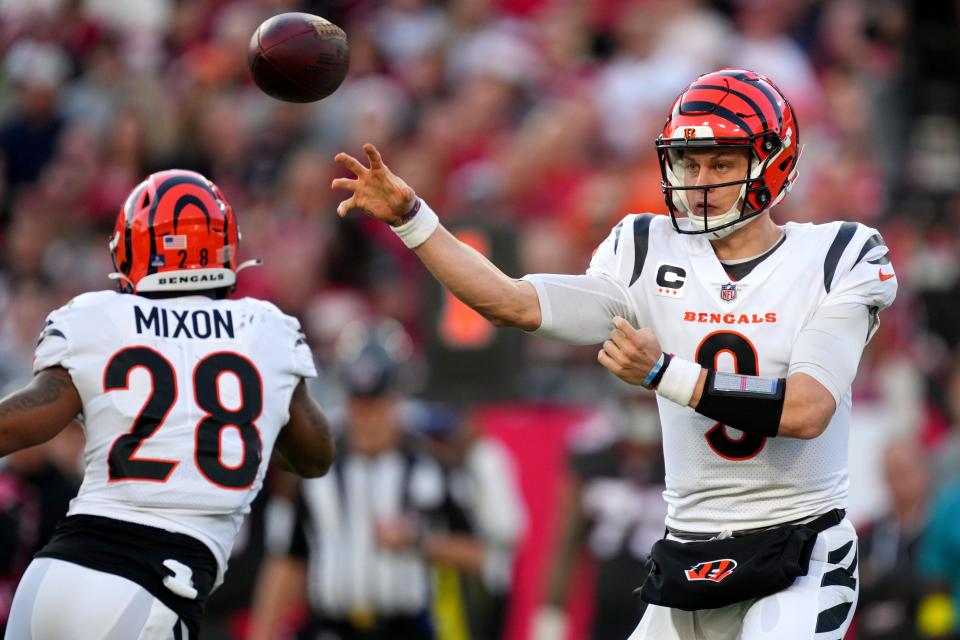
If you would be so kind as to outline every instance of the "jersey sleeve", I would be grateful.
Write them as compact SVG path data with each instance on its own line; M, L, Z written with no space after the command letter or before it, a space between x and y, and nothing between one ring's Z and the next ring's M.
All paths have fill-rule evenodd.
M532 334L570 344L596 344L606 339L611 329L611 319L618 314L637 327L638 321L627 291L636 256L634 249L634 228L638 222L649 224L649 217L630 214L618 223L594 253L586 273L581 275L537 274L527 275L523 279L531 283L536 290L541 312L541 325Z
M849 303L859 303L878 312L892 304L897 294L897 281L889 251L880 233L874 229L861 224L847 222L841 224L827 252L824 263L824 286L826 294L821 306Z
M247 303L253 306L255 313L266 320L264 327L258 337L266 342L264 348L276 354L282 364L280 369L300 378L316 377L317 373L312 351L297 319L284 313L272 303L252 298L246 298Z
M73 346L71 340L72 331L71 324L72 309L69 304L50 313L47 318L38 338L37 345L34 352L33 367L34 374L44 369L56 366L60 366L69 369Z
M312 351L301 328L299 321L291 316L284 316L284 320L289 331L288 341L292 341L292 370L294 374L303 378L310 377L316 377L317 373Z
M791 355L789 374L801 372L811 376L828 389L837 403L853 382L862 352L879 325L879 312L891 304L896 296L897 285L888 250L881 236L876 230L857 223L846 222L839 225L824 258L824 296L799 334Z
M801 330L792 350L788 375L803 373L812 377L830 392L838 406L843 395L850 387L855 377L861 356L869 335L872 320L869 310L863 305L856 302L846 302L818 308L811 319Z

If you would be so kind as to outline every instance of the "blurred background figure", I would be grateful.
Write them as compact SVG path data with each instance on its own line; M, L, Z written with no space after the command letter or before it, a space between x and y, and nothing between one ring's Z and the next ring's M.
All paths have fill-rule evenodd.
M934 499L924 532L919 542L917 557L917 568L922 582L917 624L921 637L951 640L960 637L960 581L956 572L960 571L960 537L957 533L960 522L960 483L954 482L944 487Z
M444 500L443 479L439 466L419 451L404 427L400 389L401 366L410 359L411 340L395 320L371 324L357 322L344 328L335 348L335 361L348 396L344 427L333 469L323 482L302 482L286 532L269 532L269 528L286 523L268 522L268 536L277 541L260 573L251 637L267 639L292 637L282 626L291 600L307 598L308 620L296 636L305 640L382 640L401 638L430 640L436 636L430 615L431 584L430 567L419 550L425 545L429 517L440 509Z
M920 638L917 621L918 606L924 594L924 584L917 570L918 546L928 514L932 482L927 456L918 443L910 439L897 439L889 443L884 452L883 464L884 478L889 496L890 509L886 514L866 524L859 533L859 561L860 589L856 627L858 640L910 640Z
M500 442L479 432L476 424L445 405L423 404L414 408L412 421L425 438L428 452L439 462L444 479L445 494L439 517L432 518L421 546L422 554L433 564L435 581L433 610L438 630L438 640L464 640L503 637L509 596L513 581L515 554L525 527L526 517L512 460Z
M632 593L645 579L647 555L654 543L663 536L666 506L662 498L664 488L659 417L654 399L632 396L599 412L579 427L570 441L569 476L563 493L559 534L553 546L545 602L536 617L533 640L548 640L568 637L568 598L575 582L583 579L576 562L585 555L595 566L595 581L592 592L592 622L585 637L591 640L624 640L636 627L642 613L642 602Z

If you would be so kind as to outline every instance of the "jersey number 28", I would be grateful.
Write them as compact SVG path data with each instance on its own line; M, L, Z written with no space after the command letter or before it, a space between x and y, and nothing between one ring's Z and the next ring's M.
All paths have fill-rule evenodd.
M743 375L758 376L758 355L752 343L741 334L730 331L718 331L707 335L697 348L696 360L703 368L716 370L718 356L723 353L729 353L734 359L735 372ZM742 433L742 437L733 440L728 433L726 424L717 423L705 435L709 445L714 452L727 460L742 461L755 457L763 448L767 439L759 434Z
M249 360L235 353L219 352L208 355L196 365L193 375L194 400L205 415L197 424L195 432L195 463L203 476L212 483L227 489L246 489L255 481L262 457L262 442L254 421L259 417L263 406L262 380L256 368ZM134 422L131 431L118 437L111 447L108 457L109 478L111 482L129 480L165 482L180 461L134 457L141 445L158 431L177 400L178 392L174 368L164 356L148 347L130 347L120 351L111 358L104 373L104 391L128 389L130 372L139 366L149 371L152 381L152 391ZM243 447L243 457L239 464L230 467L221 460L221 434L226 427L233 427L238 431ZM223 406L220 398L218 380L223 373L232 373L238 379L242 404L236 409Z

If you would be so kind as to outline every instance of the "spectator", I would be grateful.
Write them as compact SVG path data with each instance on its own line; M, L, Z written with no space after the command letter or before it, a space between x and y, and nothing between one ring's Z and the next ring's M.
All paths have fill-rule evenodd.
M8 50L5 62L6 72L17 85L19 101L16 113L0 127L0 151L5 169L6 190L11 194L37 180L46 164L53 156L64 122L59 110L59 92L68 72L68 61L63 51L56 46L32 41L20 41Z
M857 618L857 640L913 640L918 637L916 621L918 604L922 595L921 581L915 569L918 545L927 514L931 482L926 456L920 446L912 440L896 440L887 445L884 454L884 477L890 497L889 512L864 526L859 538L860 566L860 591ZM846 576L839 574L834 579L845 580Z
M561 536L553 551L547 596L536 622L534 640L562 639L568 623L564 612L573 581L575 560L584 550L597 564L597 575L592 598L593 620L588 637L592 640L622 640L630 635L641 616L641 601L632 595L645 577L647 555L654 542L662 536L666 505L661 495L664 489L660 442L660 428L655 406L639 399L625 402L614 410L600 413L584 424L572 445L569 463L571 475L563 502Z
M414 420L427 440L428 449L440 463L444 477L445 496L440 518L433 521L420 546L423 555L433 563L438 574L438 584L435 602L440 640L459 637L451 632L445 633L445 623L458 627L465 623L470 638L495 639L503 637L508 598L512 584L515 552L525 525L525 514L512 461L505 449L497 440L481 435L471 421L464 420L451 410L437 405L423 405Z

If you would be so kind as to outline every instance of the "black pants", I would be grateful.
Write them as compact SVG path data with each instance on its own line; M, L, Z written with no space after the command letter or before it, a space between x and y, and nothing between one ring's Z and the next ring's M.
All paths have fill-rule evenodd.
M425 610L422 614L414 616L389 616L376 619L372 627L361 629L357 628L349 620L324 617L315 615L296 637L300 640L434 640L434 633L428 614Z

